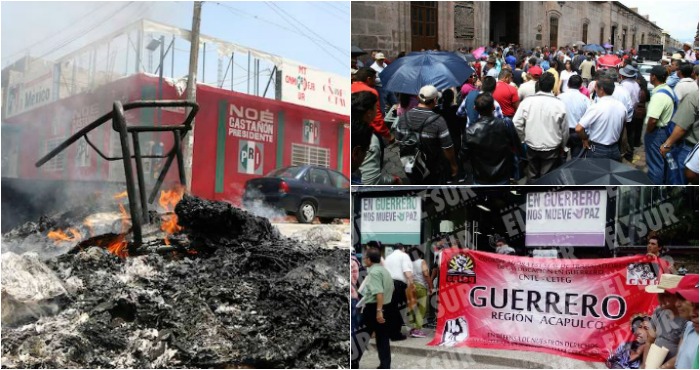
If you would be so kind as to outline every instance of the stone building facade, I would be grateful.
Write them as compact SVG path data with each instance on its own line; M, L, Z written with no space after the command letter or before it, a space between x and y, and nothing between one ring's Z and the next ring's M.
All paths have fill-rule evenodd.
M639 15L636 8L629 8L617 1L588 1L584 2L546 1L419 1L406 2L352 1L351 44L367 50L378 49L393 57L402 51L429 49L455 50L462 46L475 47L486 45L489 41L519 44L527 49L539 46L564 46L578 41L601 44L610 43L617 49L637 48L639 44L663 44L662 30L646 16Z

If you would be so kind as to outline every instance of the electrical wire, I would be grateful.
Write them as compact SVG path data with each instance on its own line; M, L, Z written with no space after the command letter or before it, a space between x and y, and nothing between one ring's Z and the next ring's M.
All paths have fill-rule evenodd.
M346 62L338 58L335 54L330 52L327 48L314 38L304 35L315 44L325 53L342 65L345 66L348 64ZM273 11L282 17L288 23L299 30L298 26L294 25L293 21L287 19L287 17L294 19L283 10L278 8L274 3L265 2ZM323 40L326 44L332 47L337 50L344 52L325 40Z

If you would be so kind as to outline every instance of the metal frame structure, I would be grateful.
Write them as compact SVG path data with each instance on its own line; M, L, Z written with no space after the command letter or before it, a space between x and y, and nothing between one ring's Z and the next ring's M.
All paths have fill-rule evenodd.
M192 122L199 109L199 105L195 102L175 100L163 100L161 101L136 101L124 104L120 101L115 101L111 112L100 117L74 134L36 162L35 166L40 167L77 141L82 138L104 159L108 161L123 160L129 207L132 224L133 241L130 245L130 253L142 245L142 225L149 222L148 204L152 204L174 159L177 158L180 183L186 187L186 179L182 146L182 140L192 128ZM129 126L126 120L125 111L142 108L165 108L168 107L178 107L191 108L183 123L172 125L149 125ZM112 128L119 133L122 157L110 157L105 154L91 142L88 136L90 132L111 120ZM141 155L139 133L172 132L174 140L173 146L163 155ZM167 158L147 201L142 159ZM129 136L131 136L133 147L133 156L129 147ZM134 180L134 171L136 173L138 188L138 199L136 193L137 189ZM131 159L135 160L135 171Z

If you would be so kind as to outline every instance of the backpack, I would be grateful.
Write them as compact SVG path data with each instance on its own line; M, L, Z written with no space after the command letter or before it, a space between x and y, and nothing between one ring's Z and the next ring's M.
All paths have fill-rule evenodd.
M662 93L666 95L672 99L673 103L673 110L672 117L674 116L677 110L678 102L674 92L670 92L666 89L663 89L663 88L656 92ZM666 129L666 133L670 136L672 133L674 129L676 124L672 120L670 121L669 121L665 128Z
M400 154L400 158L407 176L414 183L422 183L430 174L427 164L427 159L426 151L421 142L421 136L424 129L427 125L434 122L442 116L437 114L427 117L421 125L418 132L412 130L408 123L408 116L410 112L407 112L399 119L404 120L409 132L399 144Z

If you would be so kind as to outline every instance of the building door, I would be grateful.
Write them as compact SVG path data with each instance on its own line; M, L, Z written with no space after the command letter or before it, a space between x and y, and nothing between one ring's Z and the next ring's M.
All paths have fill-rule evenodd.
M520 2L498 1L492 1L490 4L490 22L489 41L507 44L511 43L516 44L520 44L520 29L519 25L520 15Z
M411 1L411 47L414 51L435 49L438 45L437 28L438 23L437 16L437 1Z
M550 47L557 47L558 45L558 18L553 16L551 17L550 18Z

